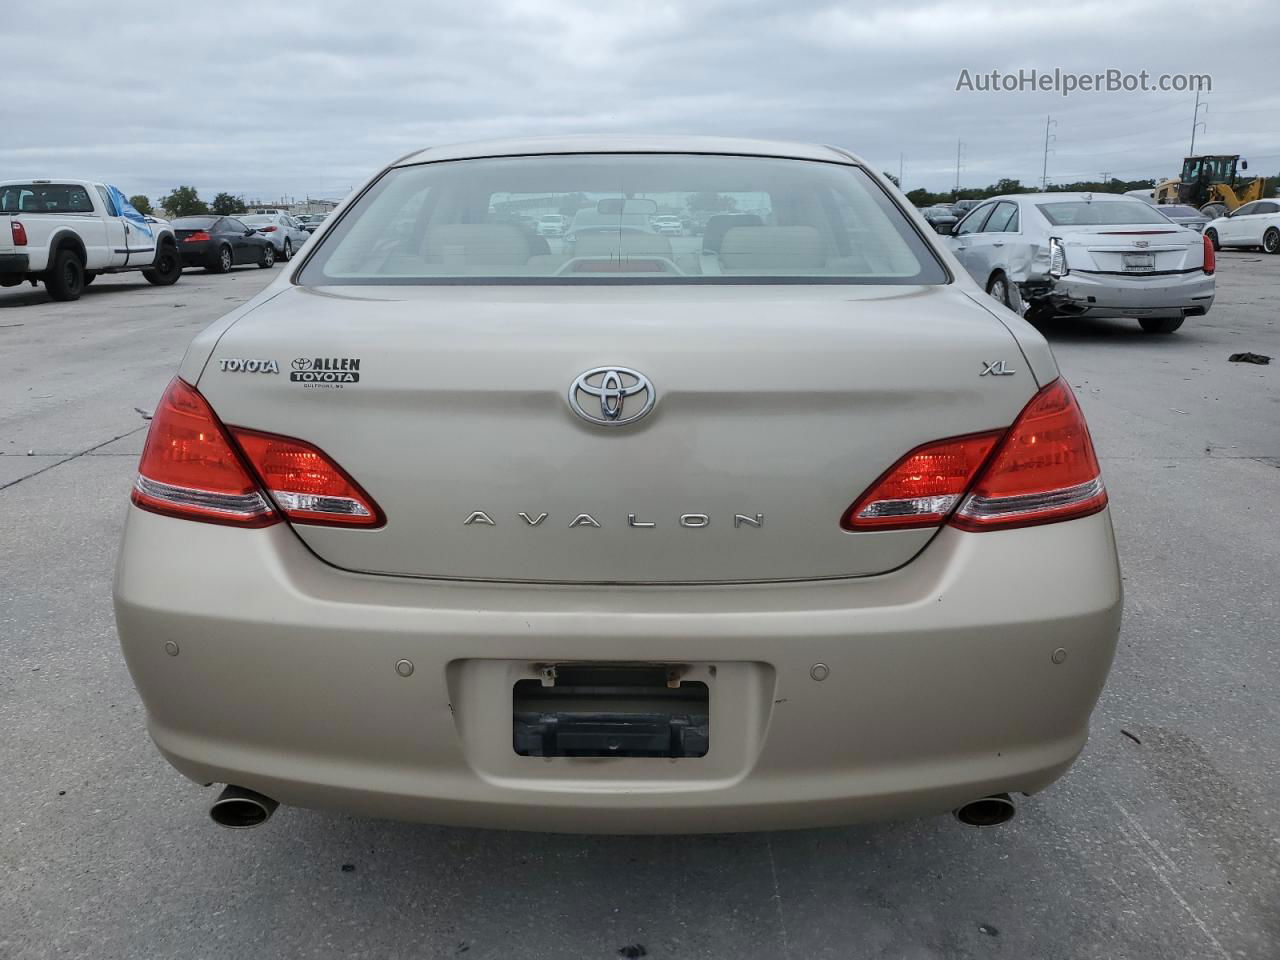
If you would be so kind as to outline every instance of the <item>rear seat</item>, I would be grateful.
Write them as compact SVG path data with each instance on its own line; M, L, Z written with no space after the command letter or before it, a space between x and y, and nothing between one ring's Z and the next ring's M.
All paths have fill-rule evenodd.
M445 224L428 228L424 234L421 252L426 262L462 267L481 265L492 266L524 266L533 252L523 229L512 224Z
M723 272L764 273L790 271L823 270L827 263L826 248L819 231L811 226L733 226L726 231L720 245L719 259Z

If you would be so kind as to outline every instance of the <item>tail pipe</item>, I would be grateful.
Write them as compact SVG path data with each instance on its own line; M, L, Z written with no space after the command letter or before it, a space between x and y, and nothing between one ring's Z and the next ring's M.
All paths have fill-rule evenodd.
M240 829L255 827L264 823L271 817L278 805L278 801L248 789L228 784L210 807L210 816L215 823L227 828Z
M954 814L959 821L970 826L992 826L1006 823L1014 817L1016 812L1015 806L1008 793L1001 793L966 803L955 810Z

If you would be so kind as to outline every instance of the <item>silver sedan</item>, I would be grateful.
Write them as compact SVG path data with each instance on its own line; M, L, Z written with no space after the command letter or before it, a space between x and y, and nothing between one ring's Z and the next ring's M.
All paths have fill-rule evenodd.
M1144 332L1172 333L1190 316L1204 316L1211 307L1215 293L1213 247L1198 233L1174 223L1155 207L1134 198L1113 195L1063 192L998 196L975 208L958 224L948 243L968 272L988 293L1016 312L1034 317L1077 316L1137 318Z
M284 261L290 260L295 252L306 242L310 235L296 224L288 215L279 213L248 215L238 217L242 222L264 234L275 249L278 258Z

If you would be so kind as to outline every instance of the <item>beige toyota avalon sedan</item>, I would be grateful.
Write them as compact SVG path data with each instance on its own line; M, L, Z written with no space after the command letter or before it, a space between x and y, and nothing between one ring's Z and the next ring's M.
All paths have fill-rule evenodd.
M998 824L1013 814L1012 794L1034 794L1059 779L1080 752L1116 646L1122 593L1106 493L1082 413L1041 335L979 289L897 191L858 158L835 148L727 139L619 137L507 141L425 149L377 173L319 228L298 261L271 286L197 336L156 408L131 499L114 600L121 642L159 750L191 780L228 785L211 809L219 824L252 827L282 803L441 823L536 830L657 833L802 827L953 811L968 824ZM574 225L560 237L531 228L553 214ZM693 224L679 237L652 226L666 216Z

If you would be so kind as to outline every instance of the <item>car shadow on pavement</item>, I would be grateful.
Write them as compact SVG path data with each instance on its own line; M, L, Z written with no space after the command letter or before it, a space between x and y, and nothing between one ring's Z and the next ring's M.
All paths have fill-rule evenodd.
M20 291L16 288L9 288L15 292L0 295L0 308L9 308L57 303L42 286L33 288L28 285L25 290ZM102 295L110 295L117 292L150 288L153 285L141 280L135 283L114 283L100 287L90 286L81 291L80 301Z
M1143 343L1155 347L1174 344L1187 339L1189 334L1194 335L1194 322L1202 318L1190 317L1181 328L1172 334L1150 334L1143 331L1135 319L1119 318L1061 317L1048 320L1038 320L1031 324L1050 342L1079 343Z

